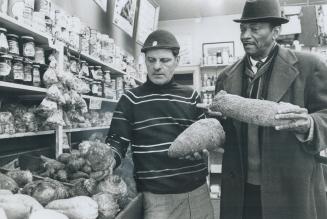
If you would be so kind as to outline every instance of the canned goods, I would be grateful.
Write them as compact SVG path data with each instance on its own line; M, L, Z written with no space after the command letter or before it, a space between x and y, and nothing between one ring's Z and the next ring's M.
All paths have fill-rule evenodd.
M7 34L8 43L9 47L9 51L8 52L14 55L19 55L19 46L18 39L19 41L19 36L15 34Z
M34 59L35 55L35 47L34 38L30 36L23 36L21 37L22 43L22 53L24 57L30 58Z

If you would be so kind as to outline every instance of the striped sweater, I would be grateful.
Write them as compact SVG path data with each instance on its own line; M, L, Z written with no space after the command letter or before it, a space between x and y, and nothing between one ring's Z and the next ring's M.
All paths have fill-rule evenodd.
M167 194L182 193L191 191L205 183L207 172L207 166L203 160L193 161L185 159L174 159L169 157L167 152L169 147L176 137L195 121L205 117L202 110L196 109L196 104L201 101L198 93L190 88L178 84L172 81L168 84L161 86L156 85L148 80L145 84L129 91L121 97L114 112L110 130L108 134L107 142L111 144L115 153L117 165L124 156L129 145L131 146L134 164L134 174L139 192L146 191L159 194Z

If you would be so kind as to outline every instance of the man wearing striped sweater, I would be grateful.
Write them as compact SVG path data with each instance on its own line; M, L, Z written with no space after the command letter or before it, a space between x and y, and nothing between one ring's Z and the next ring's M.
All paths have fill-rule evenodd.
M142 49L145 55L148 74L147 82L137 88L128 91L120 98L114 113L107 140L114 149L117 166L124 156L129 145L131 146L134 164L134 170L138 191L143 193L144 219L178 219L213 218L213 209L210 201L208 189L206 183L207 167L200 154L196 154L192 157L197 159L177 159L168 157L167 150L176 137L195 121L205 117L202 110L196 108L196 104L200 102L200 95L191 88L177 84L173 79L174 72L179 62L179 45L175 37L169 32L162 30L157 30L150 34L146 40Z

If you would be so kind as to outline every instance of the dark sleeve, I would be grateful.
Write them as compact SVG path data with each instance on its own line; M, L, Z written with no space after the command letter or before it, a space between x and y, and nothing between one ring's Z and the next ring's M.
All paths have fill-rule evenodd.
M132 104L126 95L123 95L118 102L115 110L113 116L108 135L107 134L106 143L110 144L115 154L116 163L116 167L121 163L121 159L125 157L126 152L131 141L132 125L133 121Z
M204 109L200 108L197 107L196 110L196 120L198 120L206 118L205 112ZM195 100L196 104L201 103L202 103L201 97L199 93L196 90L194 96L195 96Z
M313 72L309 78L308 82L306 85L308 91L307 95L307 102L305 107L307 108L314 121L314 134L313 139L306 147L307 151L313 154L319 153L321 150L326 149L327 145L327 88L326 84L327 80L327 66L324 60L318 59L317 63Z

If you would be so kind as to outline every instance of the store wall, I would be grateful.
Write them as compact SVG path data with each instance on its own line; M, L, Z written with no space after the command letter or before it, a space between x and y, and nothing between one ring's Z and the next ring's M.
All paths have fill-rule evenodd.
M244 54L243 48L240 42L239 37L240 34L239 29L239 25L232 20L241 16L239 15L229 15L227 16L223 16L207 17L195 19L171 20L159 22L159 28L164 29L170 31L178 36L181 35L188 35L192 36L192 56L193 64L196 65L200 64L200 60L202 56L202 44L205 43L221 42L234 41L235 49L235 56L243 56Z
M92 0L53 0L53 3L57 5L61 8L66 11L71 15L79 17L83 22L87 23L90 27L94 28L103 33L107 33L110 37L115 39L116 44L122 48L129 53L135 56L135 52L139 50L139 45L135 43L135 39L116 26L112 22L113 18L114 0L108 0L107 8L107 12L105 12Z

